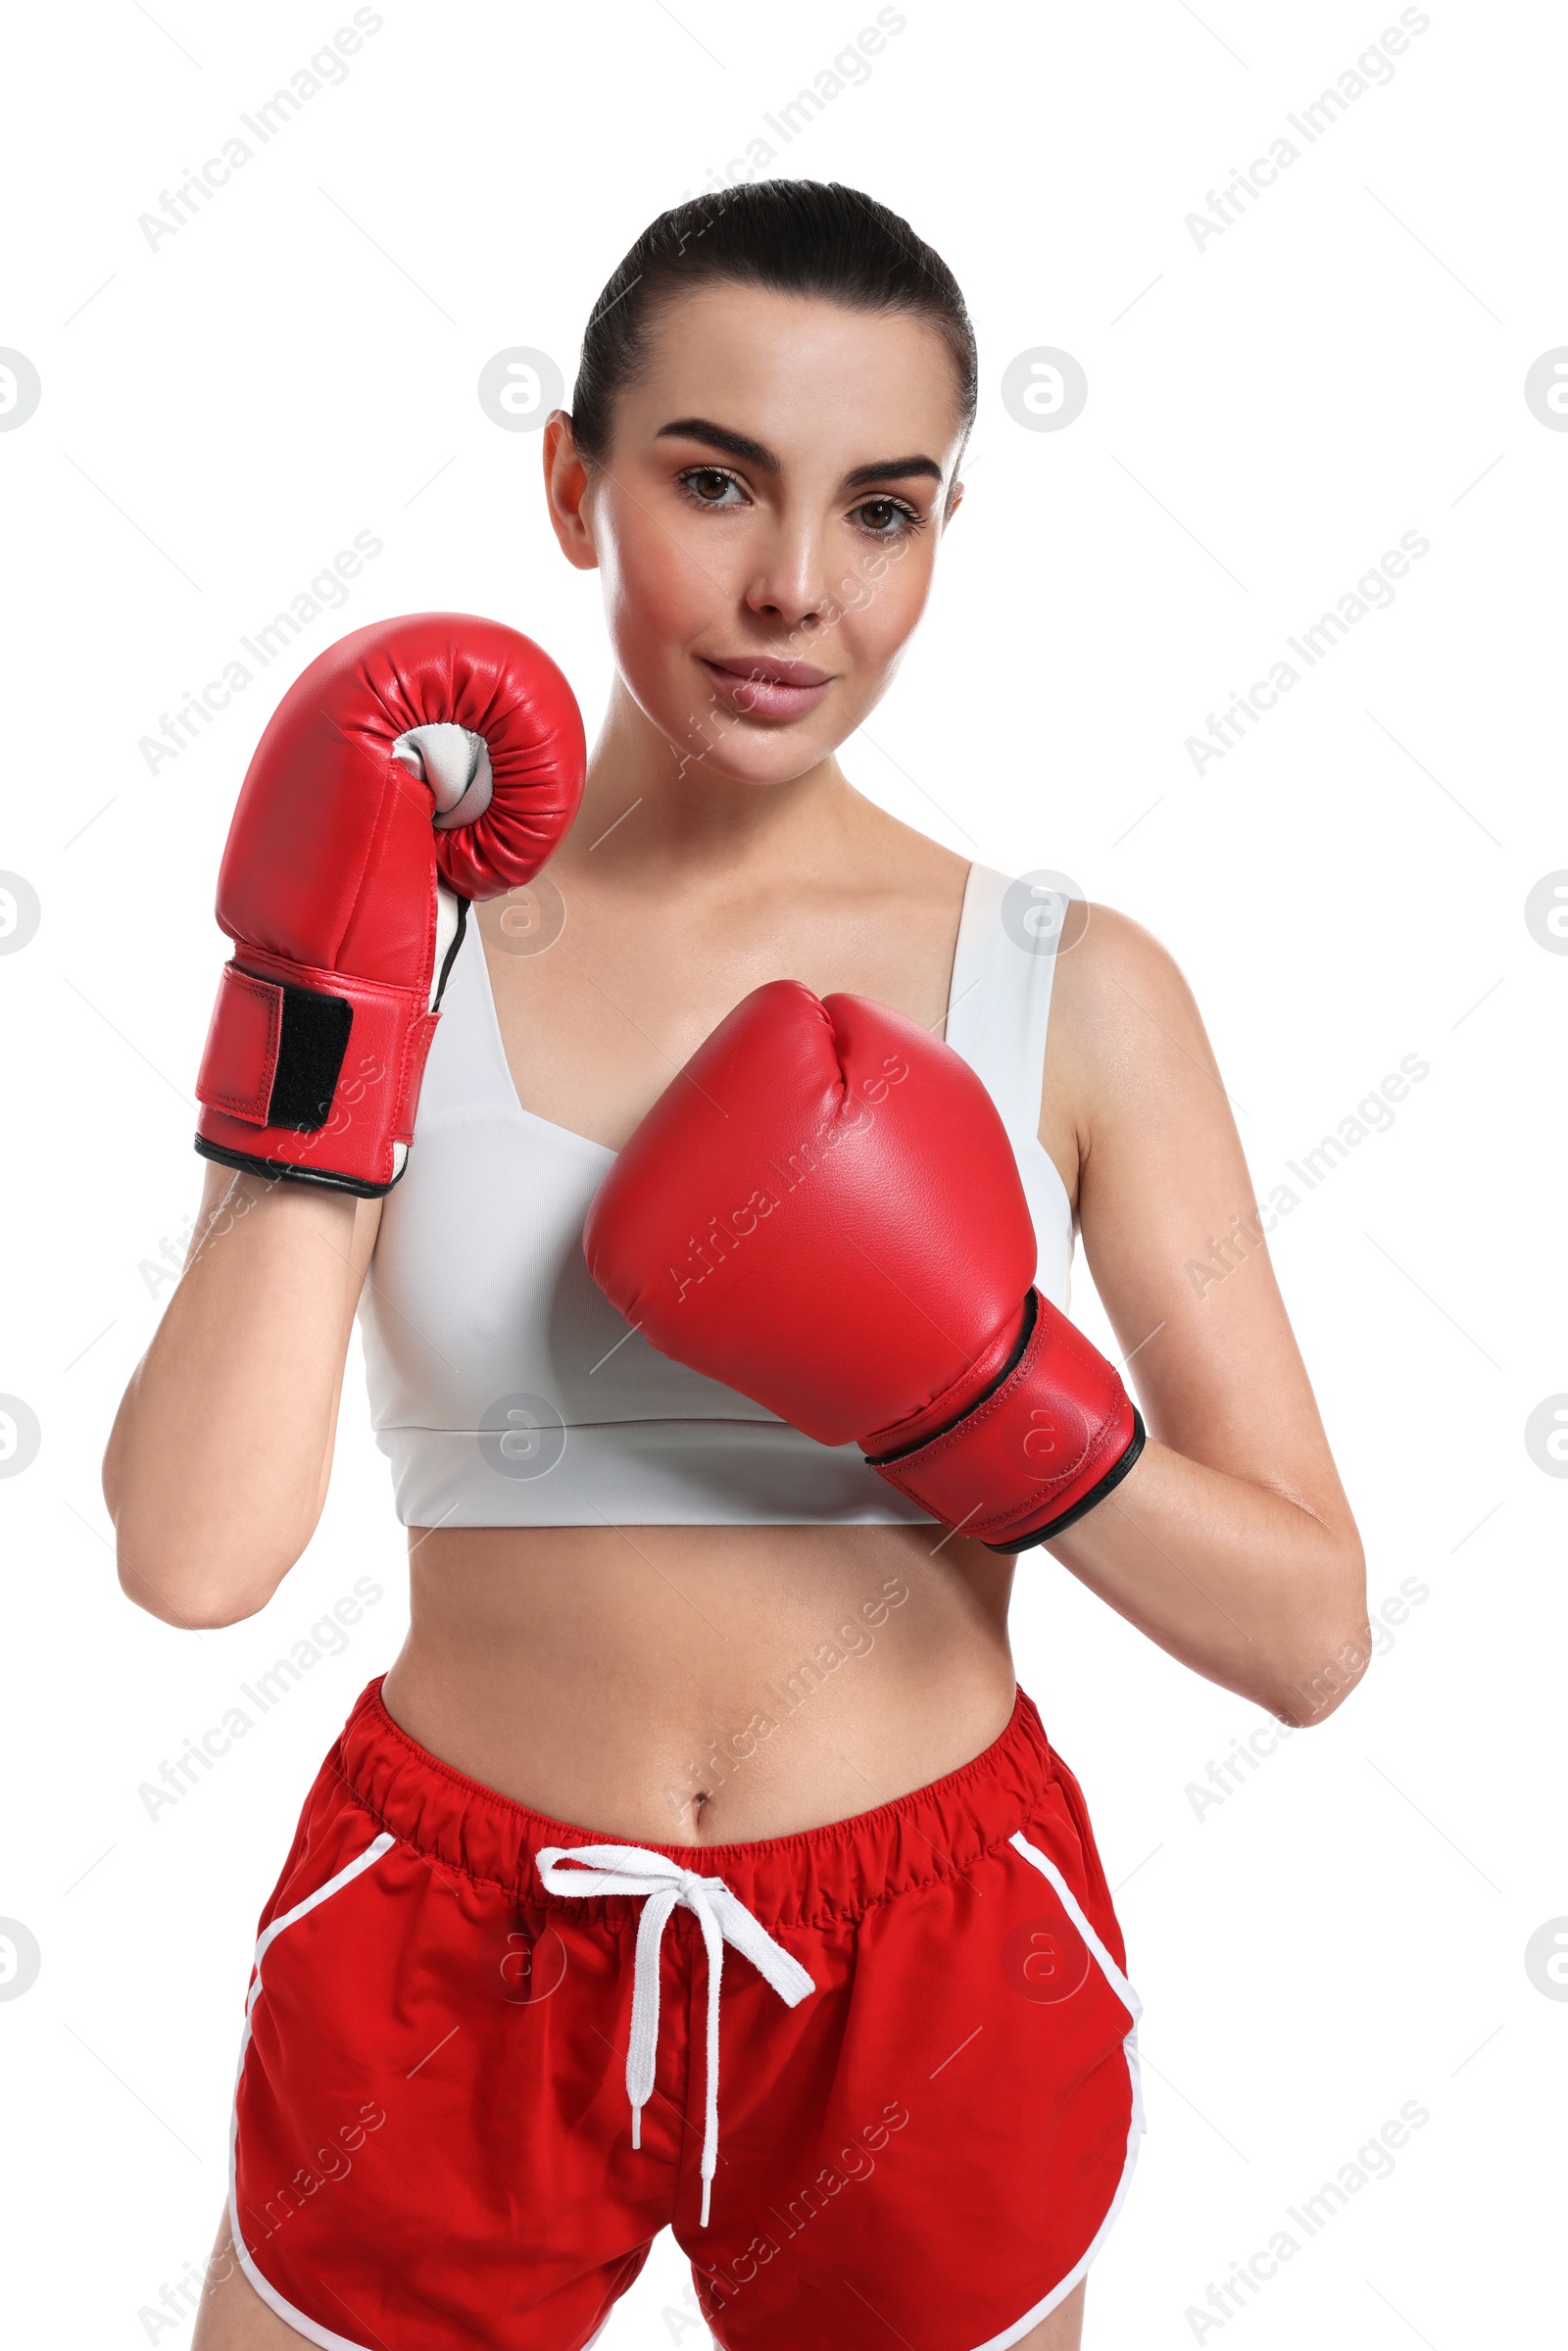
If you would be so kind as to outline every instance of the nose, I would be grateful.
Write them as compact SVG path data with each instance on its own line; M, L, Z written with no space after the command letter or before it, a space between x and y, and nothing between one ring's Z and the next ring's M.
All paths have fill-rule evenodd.
M760 617L791 630L819 627L831 604L828 559L822 532L812 517L780 514L762 547L744 595L749 610Z

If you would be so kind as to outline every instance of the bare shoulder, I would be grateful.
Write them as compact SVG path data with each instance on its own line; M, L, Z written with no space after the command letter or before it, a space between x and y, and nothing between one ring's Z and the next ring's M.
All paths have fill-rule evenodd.
M1041 1141L1056 1160L1076 1207L1079 1175L1097 1142L1141 1120L1193 1090L1223 1104L1223 1087L1195 997L1174 955L1145 925L1112 907L1076 899L1070 903L1057 950L1044 1074Z
M1139 1039L1152 1044L1152 1032L1173 1036L1184 1047L1200 1041L1206 1053L1207 1042L1193 993L1173 954L1143 924L1117 909L1092 902L1071 901L1058 947L1052 1018L1066 1034L1064 1041L1093 1056Z

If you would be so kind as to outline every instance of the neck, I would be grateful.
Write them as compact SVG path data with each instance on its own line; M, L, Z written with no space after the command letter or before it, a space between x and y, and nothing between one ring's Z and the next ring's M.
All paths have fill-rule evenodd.
M603 878L676 879L699 890L745 885L764 872L774 882L793 869L813 870L834 860L848 841L863 805L831 756L786 781L758 783L721 772L722 742L681 751L657 729L617 678L602 730L589 759L582 804L569 838L569 859L588 861Z

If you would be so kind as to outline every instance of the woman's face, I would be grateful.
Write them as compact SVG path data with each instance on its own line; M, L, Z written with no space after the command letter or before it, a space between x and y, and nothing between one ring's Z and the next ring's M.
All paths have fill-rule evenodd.
M564 423L553 424L545 453L557 532L573 563L601 568L616 662L633 700L673 746L710 772L755 784L787 781L815 765L853 731L884 693L924 606L960 451L954 361L936 328L907 314L870 315L830 302L719 283L679 298L662 312L642 377L619 394L608 461L585 476Z

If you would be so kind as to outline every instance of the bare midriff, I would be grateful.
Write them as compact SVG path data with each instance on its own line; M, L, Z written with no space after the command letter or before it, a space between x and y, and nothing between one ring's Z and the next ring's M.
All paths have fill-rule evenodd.
M1014 1561L922 1524L914 1527L725 1527L411 1530L412 1628L382 1690L391 1717L420 1744L470 1778L558 1821L629 1840L705 1845L792 1834L863 1813L961 1767L999 1737L1012 1712L1016 1684L1005 1620Z

